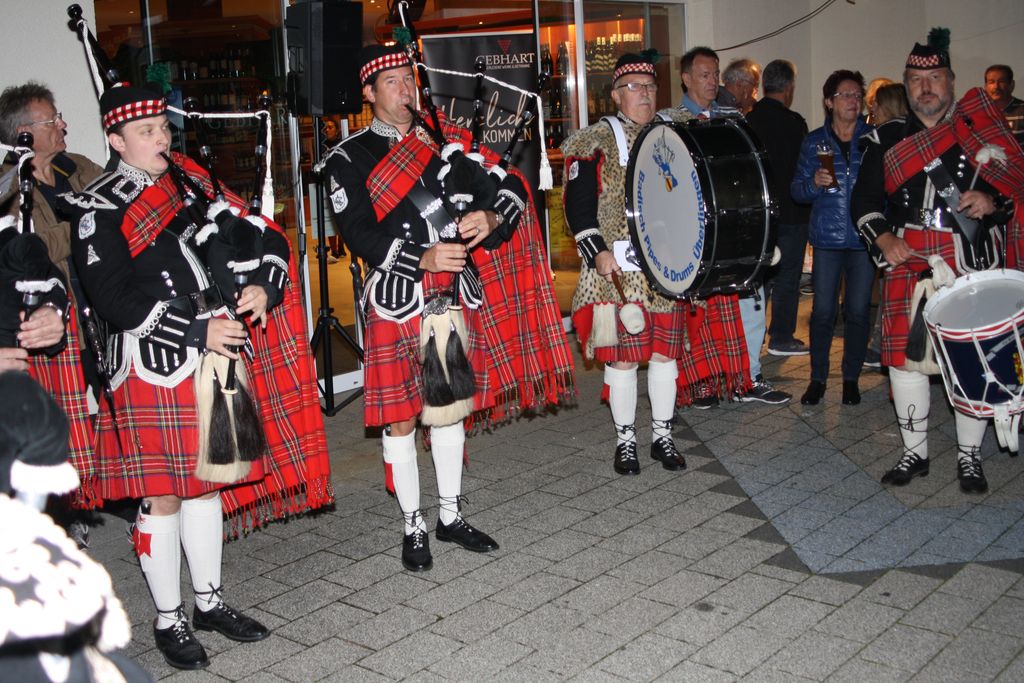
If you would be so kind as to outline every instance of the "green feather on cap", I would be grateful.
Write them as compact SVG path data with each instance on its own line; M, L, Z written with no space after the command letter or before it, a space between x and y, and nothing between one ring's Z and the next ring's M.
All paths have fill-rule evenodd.
M935 27L930 30L927 39L927 44L932 47L943 50L948 51L950 46L951 37L951 33L950 29L942 27Z

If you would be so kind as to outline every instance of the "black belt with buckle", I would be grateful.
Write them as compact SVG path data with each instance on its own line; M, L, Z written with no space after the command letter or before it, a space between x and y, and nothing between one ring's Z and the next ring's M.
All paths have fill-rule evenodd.
M900 212L902 220L898 224L902 223L907 229L918 230L932 230L942 232L954 232L955 219L949 215L949 210L944 208L936 208L934 209L906 209Z
M165 302L168 306L190 314L196 316L208 313L224 306L225 302L217 285L213 284L206 289L174 298Z

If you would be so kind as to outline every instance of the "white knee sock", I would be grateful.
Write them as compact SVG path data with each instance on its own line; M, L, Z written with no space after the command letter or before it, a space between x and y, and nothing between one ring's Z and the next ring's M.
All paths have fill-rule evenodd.
M179 514L159 516L144 514L140 510L136 519L135 533L136 552L158 614L156 628L163 629L173 626L178 620L175 610L182 604L180 589L181 551L179 524Z
M220 495L208 499L197 498L182 501L180 513L180 529L181 541L188 564L197 607L203 611L208 611L221 603L223 598L215 590L222 588L223 513Z
M652 360L648 366L648 391L651 407L653 441L666 437L671 437L671 428L674 415L677 390L676 379L678 375L678 368L675 361L660 362Z
M416 434L415 430L407 436L391 436L385 432L382 437L383 447L383 455L385 462L391 465L392 475L396 496L405 521L405 535L411 534L418 528L425 532L426 527L420 512L420 488L415 438Z
M634 427L637 402L637 367L626 370L617 369L608 364L605 366L604 381L609 387L609 401L612 417L616 430L619 444L636 441L635 426Z
M954 410L958 448L957 453L958 460L967 457L980 454L980 450L988 423L988 419L981 419L964 414L959 411Z
M892 390L894 406L905 452L912 452L923 459L928 459L927 433L930 404L930 383L927 375L914 371L906 371L890 367L890 382Z
M439 520L446 525L453 523L459 515L459 500L463 470L465 439L464 425L460 422L449 426L431 428L431 447L437 482L439 501Z

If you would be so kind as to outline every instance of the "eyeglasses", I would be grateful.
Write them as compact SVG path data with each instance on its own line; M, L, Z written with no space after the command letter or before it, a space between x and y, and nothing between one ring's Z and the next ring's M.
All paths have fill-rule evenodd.
M832 98L839 98L855 100L863 100L863 94L859 92L852 91L850 92L837 92L833 94Z
M52 126L56 125L58 122L63 121L63 116L61 112L57 112L53 118L48 120L40 121L33 122L27 125L34 126L39 125Z
M618 89L625 88L634 93L642 91L649 92L656 92L658 87L656 83L652 82L648 83L630 82L615 87Z

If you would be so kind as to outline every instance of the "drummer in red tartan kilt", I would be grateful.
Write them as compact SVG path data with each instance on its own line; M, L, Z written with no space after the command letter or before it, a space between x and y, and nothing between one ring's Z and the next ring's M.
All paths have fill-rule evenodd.
M335 220L352 252L369 266L363 304L366 316L364 388L366 425L383 427L383 458L405 523L401 562L411 572L432 567L427 528L421 508L416 437L417 422L430 429L430 444L437 482L439 505L436 538L479 553L496 550L499 544L463 519L461 489L465 444L464 418L471 414L497 416L514 403L520 407L553 402L570 390L572 366L548 281L532 280L547 272L541 261L509 260L504 273L496 259L519 247L539 258L543 254L522 240L537 241L537 228L529 194L516 172L491 180L476 160L462 167L479 176L492 197L457 220L448 209L457 158L467 151L467 132L440 119L445 145L438 147L430 114L410 111L416 96L416 82L409 59L401 48L369 45L361 53L360 81L374 114L371 125L334 146L321 165ZM448 306L457 280L459 307ZM497 157L481 149L492 165Z
M243 202L233 194L211 206L208 218L194 214L185 206L167 158L171 137L164 98L147 90L124 85L107 90L99 100L108 141L115 153L106 171L83 191L62 196L77 218L72 224L72 254L88 300L108 328L106 368L113 390L113 406L100 401L95 458L73 462L82 479L83 499L94 501L142 498L133 534L135 550L155 604L154 638L167 663L184 670L204 667L209 658L191 629L216 631L235 641L260 641L270 634L266 627L229 606L222 597L221 564L225 513L236 529L329 503L332 499L323 430L301 306L291 282L290 247L279 227L258 217L239 218ZM219 254L233 240L245 237L257 246L248 285L235 297L217 286ZM196 602L190 626L180 594L182 547L188 564ZM174 153L173 161L208 197L212 195L209 178L193 161ZM228 395L228 360L235 360L236 391ZM254 324L251 336L243 319Z
M665 298L651 287L642 271L624 272L611 251L613 243L630 239L625 216L626 169L624 161L641 130L656 117L655 66L648 57L629 53L619 58L614 73L612 97L619 111L617 117L609 117L572 135L561 147L565 157L565 214L584 262L572 303L573 319L586 358L605 362L604 378L617 440L613 468L619 474L639 474L635 423L638 364L648 363L647 383L652 415L651 457L672 471L684 469L686 464L671 438L676 401L687 402L710 387L729 396L743 387L748 363L736 297L716 296L704 302L691 303ZM665 110L674 121L684 121L692 117L688 110ZM631 334L626 328L630 315L634 317L643 330ZM619 278L628 304L622 301L613 283L613 273Z
M921 362L920 345L928 339L919 317L922 288L930 274L928 256L939 255L958 275L999 265L1002 251L1002 228L1014 208L1008 197L1021 194L1020 178L1010 179L1005 169L1021 168L1021 152L1001 117L982 91L974 88L959 103L954 100L954 75L950 64L947 29L933 29L926 45L916 44L907 59L904 76L911 111L902 126L886 126L864 137L866 147L859 177L851 198L851 215L863 238L893 267L884 277L882 293L882 363L888 366L894 407L903 444L903 455L881 479L882 483L900 487L929 472L927 430L930 408L929 375L940 372L934 362ZM982 493L988 488L979 453L987 421L955 411L957 442L957 469L960 489L967 493ZM983 163L976 181L977 152L987 144L999 145L1010 158L1009 164ZM951 182L959 189L959 200L949 205L934 187L947 187ZM961 223L976 227L980 235L973 243L966 239Z

